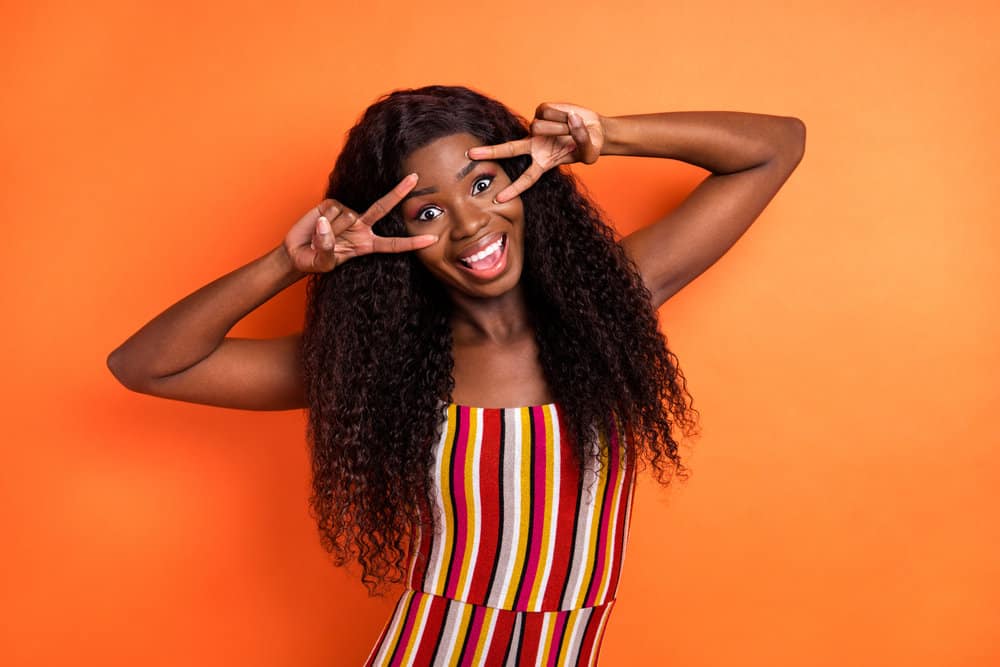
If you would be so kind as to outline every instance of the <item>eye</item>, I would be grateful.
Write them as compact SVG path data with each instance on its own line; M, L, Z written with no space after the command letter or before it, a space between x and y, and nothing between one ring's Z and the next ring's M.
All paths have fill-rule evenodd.
M423 209L417 214L416 219L419 221L430 221L440 216L441 210L436 207L429 206Z
M474 182L473 187L473 194L478 194L486 190L490 185L494 177L492 176L484 176L479 178Z

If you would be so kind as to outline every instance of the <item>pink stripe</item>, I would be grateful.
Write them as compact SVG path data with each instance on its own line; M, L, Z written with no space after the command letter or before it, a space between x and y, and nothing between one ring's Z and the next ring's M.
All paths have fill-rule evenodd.
M406 653L406 649L410 644L416 618L418 614L420 596L415 593L411 593L410 599L407 605L406 617L404 626L398 642L395 658L391 663L391 667L397 667L401 665L403 657Z
M485 607L475 607L472 612L472 616L471 627L468 634L469 640L466 645L466 652L460 664L461 667L471 667L475 658L476 650L480 643L480 635L482 631L485 615ZM482 655L488 654L488 647L484 647Z
M549 658L547 663L547 667L556 667L560 649L560 638L568 621L570 613L561 613L556 616L555 625L552 635L552 641L549 652Z
M456 436L454 458L455 464L451 471L451 484L454 491L456 505L453 509L456 528L455 538L452 547L453 554L451 576L445 589L445 596L453 598L457 595L457 589L465 559L465 547L468 528L468 516L465 489L465 463L468 447L471 408L459 405L456 409L461 411L461 423Z

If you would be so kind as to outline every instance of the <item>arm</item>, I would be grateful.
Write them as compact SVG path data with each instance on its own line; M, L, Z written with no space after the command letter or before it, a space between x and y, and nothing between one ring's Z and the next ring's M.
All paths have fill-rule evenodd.
M242 317L306 274L295 268L283 245L265 255L201 288L170 307L136 332L110 354L107 360L108 368L123 385L131 390L161 397L224 407L264 410L304 408L304 393L299 373L298 334L278 339L254 340L224 337Z
M765 208L802 159L805 141L805 125L796 118L734 112L669 112L658 114L604 118L605 140L601 155L626 155L673 158L694 164L712 172L677 208L664 218L629 235L622 240L625 250L635 262L651 295L655 309L713 264L738 240Z
M197 290L154 318L112 352L107 359L108 368L123 385L135 391L166 398L224 407L254 410L285 410L305 407L298 333L278 339L256 340L224 337L241 318L309 272L329 272L353 257L376 252L405 252L425 247L437 241L435 236L384 237L373 234L372 225L397 205L418 181L412 174L360 215L332 199L310 209L289 231L283 244L261 257Z
M674 158L694 164L712 172L670 215L622 239L623 248L634 261L652 297L655 309L717 261L752 224L801 160L804 151L805 125L797 118L735 112L675 112L606 118L584 107L561 103L544 103L536 109L530 137L501 144L470 149L472 159L499 159L530 153L532 162L523 174L496 197L503 202L528 189L547 169L574 162L593 163L601 155L625 155Z

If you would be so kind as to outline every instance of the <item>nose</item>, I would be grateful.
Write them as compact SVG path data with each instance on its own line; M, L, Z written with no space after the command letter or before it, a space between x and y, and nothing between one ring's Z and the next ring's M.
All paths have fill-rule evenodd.
M452 231L454 238L459 239L475 236L483 226L487 224L490 218L490 213L488 209L488 205L482 205L477 202L469 202L458 208L453 211L453 227Z

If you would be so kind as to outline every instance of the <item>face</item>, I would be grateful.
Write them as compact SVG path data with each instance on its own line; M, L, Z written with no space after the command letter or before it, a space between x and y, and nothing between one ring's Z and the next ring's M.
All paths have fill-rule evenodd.
M443 137L411 153L403 163L403 174L418 173L419 181L400 207L408 234L435 234L439 242L415 252L419 260L452 294L483 298L498 297L518 285L523 264L524 216L520 196L498 205L492 199L511 182L498 163L490 161L470 161L465 155L466 149L484 144L473 135L463 133Z

